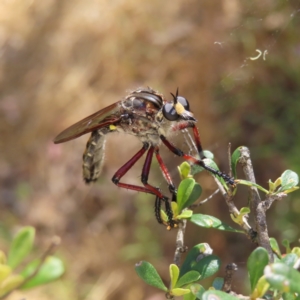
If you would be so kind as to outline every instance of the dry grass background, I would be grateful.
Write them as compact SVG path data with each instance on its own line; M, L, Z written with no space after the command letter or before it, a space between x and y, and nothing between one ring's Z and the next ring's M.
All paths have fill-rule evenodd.
M133 264L142 259L150 260L168 281L167 267L173 257L175 231L168 232L156 223L153 214L153 197L120 190L113 185L110 179L119 166L140 147L139 142L127 136L115 135L108 139L106 159L102 175L98 183L92 186L85 186L81 177L81 159L87 135L62 145L54 145L52 140L61 130L84 117L118 100L129 90L141 86L150 86L167 95L178 88L188 98L198 120L203 144L214 152L223 170L227 168L226 149L228 141L238 145L249 132L242 134L240 141L235 131L224 131L233 124L229 114L223 116L215 98L215 87L231 90L232 81L242 80L245 85L259 72L255 67L241 68L246 57L255 56L255 49L277 40L271 33L283 28L288 14L293 11L292 2L281 7L272 1L254 1L251 5L243 1L230 0L218 1L204 0L154 1L54 0L2 0L0 4L0 150L1 209L0 213L1 247L7 249L11 236L20 226L31 225L37 227L37 255L45 249L53 235L59 235L63 242L57 253L65 262L67 270L61 281L22 294L13 294L10 299L101 299L143 299L152 300L165 299L163 295L144 285L135 274ZM243 237L203 231L190 227L190 237L187 242L188 247L200 242L209 242L226 263L233 261L241 263L241 268L245 267L245 261L240 262L243 251L251 251L253 245ZM226 209L220 198L209 205L205 212L220 216ZM198 181L204 186L207 195L215 189L208 175L202 175ZM127 182L139 182L140 165L127 175ZM175 173L178 161L166 152L164 156L170 169ZM151 182L162 184L163 180L155 165ZM226 98L222 98L221 107L226 105ZM276 160L281 165L282 158Z

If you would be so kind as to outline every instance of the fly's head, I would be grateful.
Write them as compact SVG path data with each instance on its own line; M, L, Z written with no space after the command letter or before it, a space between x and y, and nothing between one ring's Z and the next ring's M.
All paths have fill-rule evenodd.
M182 121L186 121L195 123L196 121L192 112L190 111L189 104L186 98L183 97L178 95L178 90L177 88L176 95L175 95L171 93L173 97L173 101L164 103L163 107L162 108L162 113L163 117L169 121L174 121L178 122Z

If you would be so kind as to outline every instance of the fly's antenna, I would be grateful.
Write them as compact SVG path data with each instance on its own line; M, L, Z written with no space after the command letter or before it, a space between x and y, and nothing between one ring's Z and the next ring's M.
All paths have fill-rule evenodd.
M173 93L169 93L173 96L174 102L174 104L177 104L177 99L179 91L179 88L177 87L176 93L176 97Z

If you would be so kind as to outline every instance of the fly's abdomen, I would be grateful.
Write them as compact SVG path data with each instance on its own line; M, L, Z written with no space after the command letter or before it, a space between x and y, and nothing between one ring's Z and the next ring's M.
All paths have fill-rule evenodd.
M102 128L102 129L92 132L91 136L87 142L86 149L83 155L83 176L85 183L89 183L97 180L101 172L104 159L105 141L105 136L110 130L106 128Z

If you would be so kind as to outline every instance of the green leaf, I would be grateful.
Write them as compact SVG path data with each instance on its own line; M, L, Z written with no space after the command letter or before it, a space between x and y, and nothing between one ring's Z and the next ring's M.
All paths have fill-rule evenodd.
M182 296L186 294L190 294L190 289L179 288L175 288L171 290L170 293L171 295L176 296Z
M291 252L291 253L295 253L300 259L300 248L298 247L294 247Z
M160 211L160 215L162 220L164 223L168 223L169 220L167 215L164 210L161 209ZM171 202L174 203L176 202Z
M47 283L48 283L57 279L65 272L64 266L62 262L59 258L51 256L48 256L36 275L22 286L22 289L26 289L30 288ZM40 263L40 260L36 260L32 262L22 271L21 275L26 278L30 277L36 270Z
M245 221L244 222L245 215L249 214L250 212L250 208L248 207L242 207L240 210L238 215L236 217L234 214L230 214L231 217L234 222L240 225L243 225Z
M212 160L208 158L204 160L205 164L215 169L215 170L219 170L219 168L216 163ZM223 178L216 175L213 176L216 177L225 188L228 189L226 184Z
M0 264L6 264L7 260L6 254L1 250L0 251Z
M280 176L279 179L278 177L274 183L275 189L275 190L282 184L282 180Z
M177 197L178 211L180 212L185 208L191 205L192 204L200 197L202 190L199 184L195 182L196 181L192 178L187 178L182 181L181 182L178 189Z
M179 269L177 265L173 264L172 263L169 267L169 271L171 280L171 289L175 288L176 286L177 280L178 282L179 273Z
M285 238L282 242L282 245L285 246L286 250L286 252L287 254L291 252L290 243L290 241L286 239Z
M191 167L189 163L185 162L183 162L179 167L178 165L178 169L180 176L181 180L183 180L192 176L190 174L191 170Z
M195 245L187 254L186 258L183 263L180 269L180 277L181 277L186 273L192 270L194 270L193 267L203 258L211 255L213 251L207 243L200 243L202 244Z
M280 187L279 191L284 191L290 189L294 187L299 183L299 179L298 175L294 172L290 170L286 170L281 176L281 189Z
M218 277L216 277L213 282L212 285L216 290L221 290L223 286L224 282L224 278Z
M269 260L268 254L267 250L261 247L258 247L251 253L248 259L247 264L248 271L250 278L251 291L253 292L259 279L263 276L264 269L267 264L268 264Z
M270 180L268 181L269 187L269 192L273 193L275 190L275 184Z
M276 240L276 239L271 237L269 240L270 242L271 247L274 253L280 258L281 258L281 254L279 246Z
M183 300L196 300L196 296L194 295L190 292L191 293L183 295Z
M141 261L140 263L136 264L135 269L139 277L145 282L149 285L155 287L164 291L165 292L169 291L162 281L161 277L159 275L153 265L145 261Z
M206 158L213 160L214 159L214 155L211 151L207 150L204 150L203 153Z
M206 291L202 296L202 300L234 300L241 299L225 292L214 290L208 290L210 291Z
M182 213L177 216L176 215L176 219L188 219L192 217L193 213L193 211L191 210L187 210L189 209L182 211Z
M192 270L194 270L201 274L200 280L211 276L216 273L219 269L221 264L220 260L217 256L213 255L209 255L200 259L199 258L197 259L196 257L196 260L192 266L190 266ZM180 276L181 277L183 273L181 270ZM182 267L184 267L184 263L183 265ZM180 269L182 270L183 268Z
M270 192L259 185L250 181L244 180L239 179L239 180L234 181L237 183L235 184L240 184L252 187L255 187L267 194Z
M8 254L8 265L13 269L17 267L25 258L30 252L32 250L35 234L35 230L33 227L27 226L29 227L23 227L18 233L14 239Z
M242 207L239 212L240 214L244 215L249 214L251 210L250 209L249 207Z
M6 279L11 273L12 271L11 267L7 265L2 265L1 263L0 268L0 283Z
M282 258L280 262L285 264L286 265L290 267L294 267L294 266L298 259L298 256L297 255L293 253L290 253L288 254Z
M214 170L219 170L218 166L217 165L211 158L208 157L204 159L203 158L203 163L204 161L205 165L210 166L210 167L216 169ZM204 170L204 168L198 165L194 164L190 167L192 167L191 174L194 175ZM227 186L223 178L220 177L216 175L212 175L214 176L220 181L223 186L227 189Z
M0 296L2 296L12 291L16 288L20 286L20 285L24 280L24 278L20 275L12 275L7 278L7 279L2 282L1 287Z
M266 279L274 289L277 289L282 292L293 293L300 293L300 273L296 270L282 263L275 263L265 268L265 275Z
M299 187L297 186L295 187L284 190L284 193L287 194L295 191L299 189Z
M176 285L176 287L182 287L188 284L196 282L200 277L201 275L196 271L190 271L186 273L181 277L180 277Z
M220 220L212 216L201 214L193 214L190 219L191 222L201 227L208 228L212 228L220 230L234 232L243 233L243 231L235 229L230 226L226 224Z
M179 213L178 209L178 205L177 202L173 201L171 203L171 207L173 214L173 218L177 218L177 217ZM168 218L165 212L164 211L165 216L167 219L168 221ZM165 219L162 220L165 221Z
M258 281L255 288L251 295L251 299L253 299L262 298L269 289L270 285L266 280L265 276L262 276Z
M196 298L198 299L202 299L202 296L205 291L206 291L203 286L197 283L190 285L190 289L192 294L198 297Z
M293 293L283 293L282 295L282 299L285 300L293 300L297 299Z
M231 157L231 167L234 179L235 178L237 178L237 174L236 167L241 155L240 152L241 147L238 147L233 153Z

